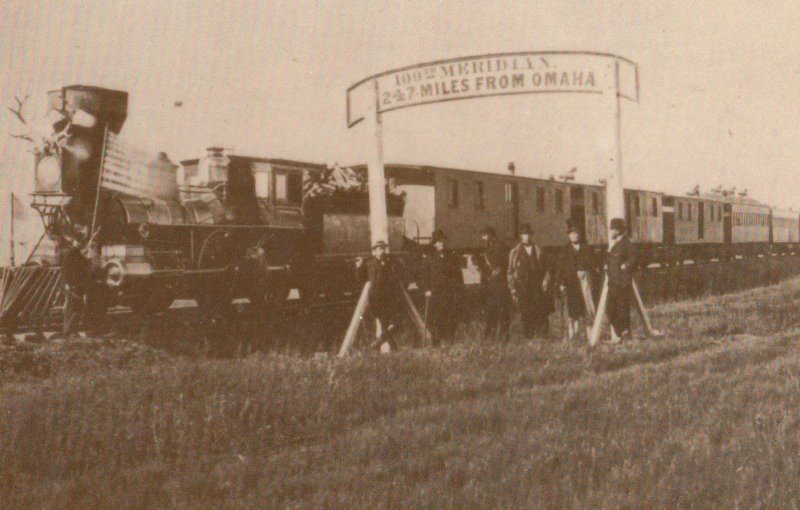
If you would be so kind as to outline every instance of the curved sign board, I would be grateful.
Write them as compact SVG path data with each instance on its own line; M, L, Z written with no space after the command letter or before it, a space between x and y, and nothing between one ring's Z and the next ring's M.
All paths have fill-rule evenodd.
M585 52L521 52L456 58L406 67L381 73L367 78L351 86L347 92L347 116L348 128L363 120L370 103L377 96L377 112L381 113L413 106L480 97L525 94L552 93L603 94L617 92L620 96L638 102L638 69L635 63L622 57L610 54Z

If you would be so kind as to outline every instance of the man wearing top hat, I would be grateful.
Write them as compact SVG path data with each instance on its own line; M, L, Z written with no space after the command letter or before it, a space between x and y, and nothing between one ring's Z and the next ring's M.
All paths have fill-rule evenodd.
M548 299L547 292L550 279L550 273L544 252L539 246L533 243L533 231L530 224L523 224L520 229L520 242L510 251L508 269L508 284L511 292L512 298L517 305L520 313L524 336L529 338L535 336L545 337L549 331L549 315L554 309L552 300Z
M509 255L509 250L503 242L499 240L493 227L486 227L482 233L482 238L485 244L485 251L477 260L477 265L480 271L484 297L485 330L484 334L487 339L509 340L509 331L511 304L511 297L508 285L507 270Z
M610 223L611 240L609 245L607 259L607 280L608 284L607 305L607 315L612 327L612 342L616 343L630 336L630 314L629 305L632 292L632 280L637 261L635 246L631 242L626 234L625 220L619 218L613 218Z
M435 342L448 342L452 339L459 322L461 308L460 303L463 282L463 278L460 258L451 251L445 248L446 236L442 230L436 229L432 235L433 251L428 255L421 284L426 296L426 316L428 325Z
M589 335L588 328L592 323L595 313L592 289L592 278L596 272L597 266L592 250L582 239L581 233L572 221L567 219L567 230L568 242L560 251L557 267L557 278L558 286L566 300L568 319L568 338L571 340L580 335L582 330L581 321L587 318L587 339Z
M377 337L378 343L388 342L395 348L393 337L398 326L399 315L402 305L402 284L387 253L388 246L385 241L379 240L372 246L372 256L365 262L359 258L356 262L357 279L364 284L368 280L371 285L368 303L368 310L377 321Z

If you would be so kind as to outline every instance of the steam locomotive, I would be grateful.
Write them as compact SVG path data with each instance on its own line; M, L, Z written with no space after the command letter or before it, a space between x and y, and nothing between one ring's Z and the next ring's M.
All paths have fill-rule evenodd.
M104 305L124 304L143 314L165 310L177 297L193 299L215 310L238 298L246 298L263 310L278 308L292 288L299 289L302 298L347 291L351 285L351 261L354 254L369 252L368 199L365 186L324 194L309 193L308 185L321 182L328 169L322 165L285 160L227 155L221 148L210 148L204 157L174 165L163 153L152 160L142 161L122 144L117 136L127 117L127 93L119 91L77 85L50 92L50 108L64 115L54 130L67 130L67 141L61 153L36 156L36 186L32 206L41 214L47 235L57 242L59 252L69 249L70 232L78 225L88 229L87 252L101 285L97 287L108 294ZM387 192L390 217L390 246L398 250L402 241L402 195Z

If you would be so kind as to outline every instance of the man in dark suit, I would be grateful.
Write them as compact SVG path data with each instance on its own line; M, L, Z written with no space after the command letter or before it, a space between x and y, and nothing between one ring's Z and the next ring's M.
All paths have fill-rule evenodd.
M486 244L485 252L477 258L477 265L480 271L484 297L485 325L485 338L496 339L507 342L509 338L509 333L511 302L511 297L508 285L507 272L509 249L502 241L497 238L494 228L488 226L483 232L482 238Z
M610 223L611 240L608 251L607 262L607 279L608 283L607 306L607 315L612 327L612 343L617 343L630 337L630 299L632 292L632 280L637 261L637 256L635 247L631 242L626 234L626 229L624 220L620 218L613 218Z
M361 282L369 281L371 285L368 303L368 309L377 322L377 345L387 342L395 349L394 336L398 326L399 314L403 304L401 282L387 253L387 243L381 240L375 243L372 248L373 255L365 262L359 258L356 262L357 279Z
M592 282L597 266L591 247L584 243L580 232L571 220L567 220L567 226L568 244L561 250L557 268L557 277L559 288L566 299L567 311L569 317L568 336L570 340L581 334L581 321L587 318L587 326L592 323L595 313L595 308L592 293ZM587 328L587 340L589 335Z
M463 284L463 278L460 258L451 251L445 248L446 236L442 230L436 229L432 235L433 251L427 257L423 277L420 282L425 293L427 304L428 323L435 343L448 342L452 340L459 321L461 307L460 303Z
M512 297L519 310L523 328L523 335L529 338L535 336L545 337L549 331L549 316L554 310L553 302L548 297L547 291L549 287L550 273L543 250L533 242L533 230L529 224L523 224L520 229L520 243L509 253L508 282Z

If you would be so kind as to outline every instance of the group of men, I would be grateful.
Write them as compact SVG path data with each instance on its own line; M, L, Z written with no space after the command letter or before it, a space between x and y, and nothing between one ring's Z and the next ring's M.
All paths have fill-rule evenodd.
M492 227L485 228L481 235L486 248L476 261L481 277L486 338L504 341L509 341L511 319L514 309L519 311L522 335L527 338L547 338L550 329L549 318L554 311L556 297L562 303L568 337L572 340L584 335L588 338L596 313L595 290L602 268L591 247L587 245L580 230L568 220L566 234L569 241L551 257L533 241L534 232L530 224L520 226L518 243L511 250L500 240ZM463 284L461 258L445 247L447 237L440 229L432 234L432 248L415 271L417 284L425 294L424 321L435 343L451 341L461 319ZM633 272L637 264L635 247L627 237L624 219L616 218L610 222L611 240L606 257L607 301L607 315L611 324L611 343L617 343L630 336L630 317L629 306ZM392 343L403 306L404 280L388 257L386 242L380 241L373 246L373 257L357 264L361 282L371 281L369 308L377 323L378 340Z

